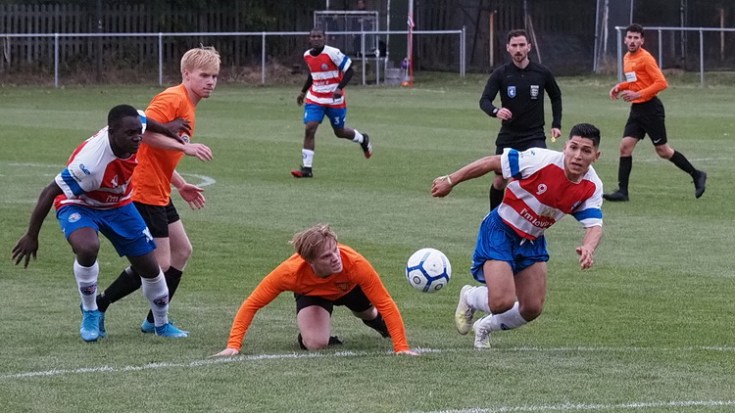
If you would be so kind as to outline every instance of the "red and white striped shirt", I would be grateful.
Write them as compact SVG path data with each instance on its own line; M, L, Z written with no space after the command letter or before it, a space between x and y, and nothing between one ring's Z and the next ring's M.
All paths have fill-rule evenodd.
M105 127L96 134L79 145L70 156L66 167L55 178L55 182L63 190L63 194L56 197L54 201L54 206L57 211L68 204L81 205L96 209L112 209L126 205L131 202L132 186L130 182L133 172L138 163L135 153L126 159L118 158L113 152L108 135L108 127ZM146 119L143 112L139 112L144 131L146 126Z
M304 59L309 69L312 79L312 84L306 95L305 100L307 104L313 104L335 108L342 108L346 107L346 99L344 93L341 98L335 100L333 94L343 77L343 73L349 69L352 63L351 59L336 48L329 46L325 46L320 54L316 56L311 55L310 50L304 52Z
M572 215L586 228L602 225L602 198L603 186L592 165L579 182L572 182L566 176L564 170L564 153L538 148L521 152L513 149L505 149L501 157L501 161L504 179L512 179L507 186L502 204L498 208L498 214L519 236L533 241L542 235L545 230L568 214Z

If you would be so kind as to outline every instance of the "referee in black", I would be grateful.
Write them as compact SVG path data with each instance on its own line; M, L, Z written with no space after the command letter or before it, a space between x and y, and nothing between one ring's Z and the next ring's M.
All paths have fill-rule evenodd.
M546 148L546 138L544 130L544 93L548 94L552 107L552 127L551 132L552 142L561 135L562 102L560 89L550 70L543 65L530 61L529 54L531 47L527 33L523 30L511 30L507 37L506 49L512 60L494 70L488 80L480 100L480 108L490 116L502 120L502 125L496 140L496 154L501 154L506 147L522 151L535 147ZM501 175L496 175L490 188L489 198L491 211L502 202L506 182ZM493 105L493 101L499 92L501 97L501 107Z

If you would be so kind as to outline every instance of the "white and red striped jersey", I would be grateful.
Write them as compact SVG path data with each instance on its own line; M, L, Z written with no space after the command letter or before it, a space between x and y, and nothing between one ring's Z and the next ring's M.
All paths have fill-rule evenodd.
M498 208L498 214L518 235L526 239L533 240L543 235L544 231L566 215L571 214L586 228L602 225L602 200L603 186L592 165L579 182L572 182L566 176L564 170L564 153L540 148L535 148L521 152L507 147L501 157L502 170L504 178L511 179L507 186L502 204Z
M344 93L340 99L333 99L333 94L343 77L343 73L349 69L352 63L351 59L336 48L326 45L320 54L316 56L312 56L309 49L304 54L304 59L309 69L312 79L312 84L307 93L305 99L306 103L314 104L336 108L342 108L346 107L346 101Z
M54 206L56 210L68 204L81 205L95 209L110 209L120 207L130 203L132 188L130 181L134 169L138 163L135 153L127 159L118 158L113 152L108 135L108 127L104 127L96 134L79 145L71 155L65 168L55 178L55 182L65 192L54 199ZM139 111L141 122L145 132L146 122L144 113Z

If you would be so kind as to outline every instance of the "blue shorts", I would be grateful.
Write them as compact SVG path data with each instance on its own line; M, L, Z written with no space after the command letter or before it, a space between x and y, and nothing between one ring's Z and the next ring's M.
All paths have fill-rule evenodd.
M321 124L325 115L329 118L331 125L334 129L342 129L345 125L347 112L347 108L334 108L313 104L305 104L304 109L304 124L312 122L317 122Z
M547 251L545 237L542 236L533 241L522 238L499 217L497 209L493 209L484 219L478 232L476 246L474 251L471 272L474 278L479 282L485 283L483 268L484 263L489 260L506 261L510 266L515 274L537 262L546 262L550 259Z
M57 213L57 219L67 240L73 232L81 228L91 228L98 232L102 232L111 242L120 256L141 256L152 252L155 248L155 243L144 221L132 203L122 207L106 210L98 210L83 206L75 205L68 205L61 208Z

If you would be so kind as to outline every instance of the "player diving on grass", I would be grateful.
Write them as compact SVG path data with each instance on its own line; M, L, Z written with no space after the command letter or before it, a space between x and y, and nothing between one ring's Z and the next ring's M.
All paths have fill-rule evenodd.
M331 316L334 306L345 306L366 325L380 333L383 337L392 339L394 351L398 354L417 355L409 347L400 311L383 284L378 274L366 258L349 247L338 243L336 235L329 225L319 224L295 234L292 240L296 253L284 261L266 276L242 304L233 322L226 348L213 356L221 357L239 354L246 333L257 311L273 301L281 292L293 291L296 305L296 316L299 332L297 340L302 349L312 351L319 350L342 342L336 337L331 335Z
M576 249L582 270L593 266L594 254L602 237L602 184L591 164L599 158L600 131L591 124L577 124L571 128L570 135L562 152L538 148L522 151L506 148L502 155L488 156L475 161L448 175L436 178L433 182L431 192L434 197L445 197L461 182L479 177L491 172L501 173L505 179L510 179L502 203L485 217L478 232L471 270L473 278L487 285L474 287L467 285L462 288L455 316L456 329L464 336L472 328L475 334L474 346L479 349L490 347L490 334L497 331L515 329L537 318L543 310L546 295L548 255L544 231L568 214L572 215L586 228L582 242ZM482 311L487 314L473 323L474 312Z

